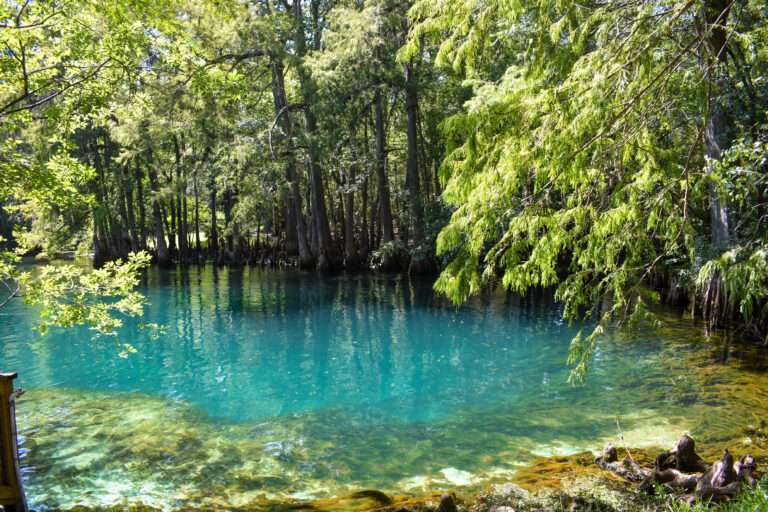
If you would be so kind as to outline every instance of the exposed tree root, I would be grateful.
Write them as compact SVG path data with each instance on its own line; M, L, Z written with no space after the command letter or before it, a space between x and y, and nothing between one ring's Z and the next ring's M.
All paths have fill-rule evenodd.
M751 486L757 484L753 473L757 467L754 458L750 455L746 455L736 462L728 450L724 450L722 458L712 465L707 464L695 451L695 442L690 436L684 435L671 450L663 452L656 457L653 468L645 468L639 465L629 456L618 462L617 450L610 443L606 446L602 454L594 460L597 465L633 483L639 483L638 488L644 492L653 493L657 485L663 485L674 492L678 492L681 498L690 503L697 501L715 501L732 499L738 492L742 483Z
M642 482L650 476L651 471L640 466L629 456L627 456L619 462L616 448L612 444L608 444L605 448L602 455L598 456L595 461L599 466L623 478L632 482Z

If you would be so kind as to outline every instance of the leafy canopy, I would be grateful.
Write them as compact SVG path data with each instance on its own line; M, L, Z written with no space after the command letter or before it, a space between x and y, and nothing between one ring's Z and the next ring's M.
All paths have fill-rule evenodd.
M766 244L759 212L743 209L765 193L765 75L766 59L765 2L750 1L723 11L708 26L703 23L710 2L627 2L419 0L409 12L415 23L402 56L412 55L424 39L433 43L436 66L462 73L475 92L463 111L447 120L442 127L450 148L442 166L446 199L457 208L438 238L437 251L449 260L435 287L459 304L491 282L522 294L534 287L555 287L566 319L586 318L596 322L592 332L574 338L569 358L575 381L583 377L598 336L616 324L632 326L643 320L655 321L647 307L661 298L652 283L661 274L672 274L672 284L694 289L709 285L726 286L729 302L749 316L766 292ZM715 109L730 110L730 139L740 139L750 150L727 152L720 164L711 162L705 157L703 132ZM714 195L745 214L724 252L710 244L709 210ZM707 45L714 32L727 25L729 58L707 61ZM758 171L751 174L733 169L734 158Z

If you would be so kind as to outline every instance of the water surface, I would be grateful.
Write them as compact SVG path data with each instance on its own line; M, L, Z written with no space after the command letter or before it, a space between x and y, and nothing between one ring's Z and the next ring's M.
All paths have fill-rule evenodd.
M537 455L566 454L597 448L621 429L627 441L636 444L670 444L683 432L698 429L708 410L724 405L702 395L701 382L693 379L684 363L670 370L669 355L681 363L705 342L700 329L685 326L665 334L641 332L600 344L586 386L569 387L565 362L568 346L578 327L563 324L560 309L547 300L522 300L502 293L489 295L457 309L433 297L429 283L389 277L323 277L294 273L218 269L211 266L181 270L152 270L144 287L150 303L143 319L128 321L118 337L97 337L88 329L56 330L42 338L33 333L34 311L17 301L0 313L0 368L20 372L19 384L29 392L19 402L19 425L23 435L24 471L30 500L42 508L141 502L164 508L248 506L268 499L287 500L333 496L366 488L415 493L444 488L473 488L509 478L519 466ZM140 325L150 322L165 326L159 336ZM137 348L125 358L124 343Z

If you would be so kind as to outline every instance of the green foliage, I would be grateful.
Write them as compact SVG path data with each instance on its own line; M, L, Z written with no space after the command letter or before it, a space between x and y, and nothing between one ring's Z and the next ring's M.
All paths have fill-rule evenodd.
M0 8L0 43L4 47L0 73L0 196L6 211L26 219L15 232L19 252L39 248L50 257L79 243L79 231L89 224L88 213L104 207L97 203L92 186L99 173L97 162L78 158L72 139L78 131L92 125L94 117L112 95L118 85L134 79L146 58L152 33L158 29L173 30L175 17L172 2L144 2L42 1L6 2ZM150 260L146 253L131 254L126 261L117 261L92 271L69 265L40 267L33 272L21 271L18 258L8 250L0 253L0 281L8 293L0 304L4 305L20 293L28 303L40 307L39 331L44 332L50 325L65 326L87 324L101 334L112 334L121 324L120 316L141 314L145 299L135 289L140 273Z
M764 61L767 40L758 20L764 20L763 1L730 12L731 51L742 56L719 67L701 65L714 25L701 32L702 3L578 4L571 2L477 2L473 0L417 1L410 13L416 22L403 55L411 55L419 41L429 37L439 47L434 63L464 74L475 93L463 111L442 123L449 150L440 170L446 184L444 196L455 208L450 222L437 239L437 252L450 260L435 287L455 302L462 302L486 284L498 284L521 294L534 287L555 287L566 319L588 318L596 325L591 333L574 338L569 358L575 380L582 378L599 336L616 325L636 325L641 321L654 321L648 307L660 299L652 290L654 277L666 272L679 281L699 270L698 287L718 272L726 284L725 298L749 320L765 304L764 237L764 158L751 158L752 173L734 163L762 151L760 143L714 162L705 157L703 132L714 108L742 104L749 98L765 105ZM724 253L709 243L711 194L743 214L732 228L731 244ZM728 119L736 132L740 123L765 123L765 110L750 109ZM717 101L707 99L715 87L722 92ZM696 284L688 278L690 294L695 295Z
M407 260L407 250L399 241L393 241L383 244L371 254L371 268L376 269L385 270L390 267L402 268Z
M708 295L704 288L712 285L717 277L722 281L723 300L728 307L739 312L747 320L752 320L756 316L761 318L765 316L768 311L764 300L768 293L768 248L764 247L752 250L737 247L724 253L717 258L709 261L702 267L697 277L696 283L702 295Z
M77 325L87 325L102 335L113 335L121 325L123 316L138 316L142 314L146 299L136 289L141 271L145 269L151 260L147 253L141 252L131 254L126 261L110 262L98 269L86 269L73 265L47 265L34 272L20 272L16 278L24 290L23 298L26 303L39 307L40 321L37 328L43 335L50 326L71 327Z

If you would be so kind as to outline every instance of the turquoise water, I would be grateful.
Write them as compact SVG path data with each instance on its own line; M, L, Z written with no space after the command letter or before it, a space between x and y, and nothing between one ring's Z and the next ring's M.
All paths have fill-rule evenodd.
M154 272L146 291L150 305L143 320L129 322L118 338L95 339L88 329L55 332L44 340L31 343L34 315L17 302L0 319L3 336L2 367L20 371L20 385L26 388L61 387L84 390L145 393L194 404L212 418L224 421L253 421L291 413L341 408L355 415L383 413L411 423L449 416L469 406L475 407L515 396L556 394L564 374L563 357L575 330L562 324L559 310L547 304L533 310L508 306L502 301L479 303L459 310L441 305L432 295L428 282L411 283L390 278L328 278L207 268L203 271ZM138 327L145 322L161 324L165 332L157 339ZM124 360L118 356L122 342L129 342L139 351Z
M144 288L150 303L142 320L128 320L117 338L96 337L88 329L56 330L41 338L32 331L35 313L18 300L0 312L0 369L19 372L19 385L29 392L18 402L25 477L33 503L46 507L143 501L163 508L233 506L265 499L305 499L339 494L367 487L406 492L480 485L509 477L519 465L536 455L564 454L598 446L616 433L617 417L631 442L665 444L690 427L689 399L678 397L658 359L668 341L651 334L634 336L631 344L618 341L599 347L587 386L575 388L567 385L566 349L577 328L561 322L559 309L546 300L521 300L501 293L485 296L461 308L450 307L434 296L429 283L389 277L321 277L291 273L218 269L210 266L173 271L151 270ZM165 327L158 337L139 325L146 321ZM122 343L131 343L138 351L122 358Z

